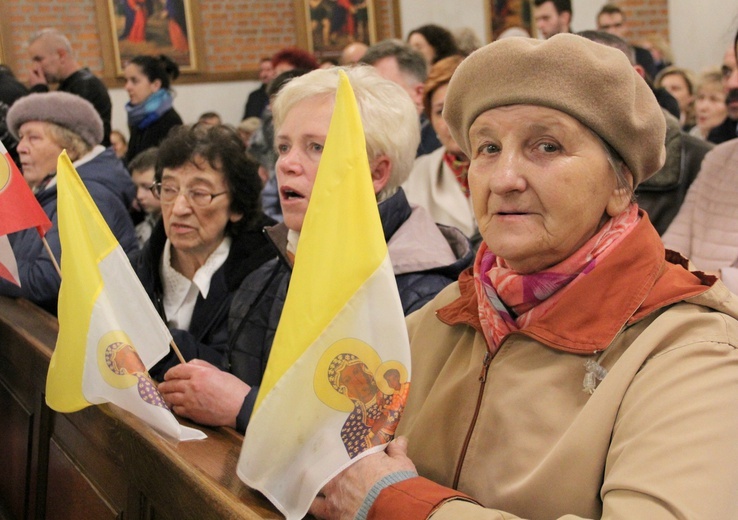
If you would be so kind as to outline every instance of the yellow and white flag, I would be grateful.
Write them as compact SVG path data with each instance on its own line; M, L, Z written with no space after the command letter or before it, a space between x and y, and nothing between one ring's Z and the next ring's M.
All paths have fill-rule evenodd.
M403 312L381 224L370 173L363 130L357 104L347 76L341 71L333 116L297 249L295 266L263 381L246 433L238 467L238 476L248 485L262 492L289 520L303 518L321 487L340 471L368 453L380 450L393 436L409 388L410 354Z
M206 438L200 430L180 426L163 401L146 370L168 353L171 336L140 283L127 258L83 184L66 153L62 151L57 167L59 233L63 258L61 263L62 277L58 303L59 334L47 375L46 402L54 410L65 413L79 410L90 405L111 402L137 416L162 433L179 440Z

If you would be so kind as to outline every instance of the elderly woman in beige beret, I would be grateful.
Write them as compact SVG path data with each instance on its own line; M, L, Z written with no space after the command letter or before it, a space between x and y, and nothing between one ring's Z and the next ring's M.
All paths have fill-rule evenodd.
M319 518L487 519L538 518L738 518L738 350L738 299L713 277L688 271L686 260L665 249L646 214L633 201L633 188L658 170L663 162L665 122L654 96L620 51L564 33L545 41L520 38L501 40L474 52L457 70L448 88L444 115L455 139L470 158L469 181L475 214L483 238L474 267L407 320L413 353L413 379L397 438L382 452L368 455L330 481L310 509Z

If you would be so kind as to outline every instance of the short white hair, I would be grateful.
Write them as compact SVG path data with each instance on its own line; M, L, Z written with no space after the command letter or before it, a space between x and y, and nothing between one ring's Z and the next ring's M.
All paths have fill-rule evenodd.
M353 67L336 67L329 69L318 69L291 80L280 90L272 104L273 120L276 132L280 128L290 110L297 104L307 99L319 96L334 95L338 87L339 70L345 71L353 89L358 105L366 139L367 154L370 161L385 154L391 161L391 173L389 182L377 196L380 201L394 194L410 174L420 140L420 127L416 107L405 90L398 85L381 77L372 66L361 65Z

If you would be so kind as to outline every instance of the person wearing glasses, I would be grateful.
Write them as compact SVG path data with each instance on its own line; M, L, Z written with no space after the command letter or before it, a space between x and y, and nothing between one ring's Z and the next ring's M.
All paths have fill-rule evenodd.
M275 255L261 231L263 227L275 222L262 213L259 202L260 182L257 163L247 157L243 143L235 131L225 126L195 129L183 126L174 129L159 146L154 183L151 188L161 205L161 218L154 228L150 238L134 262L134 268L158 311L169 327L175 341L185 359L193 363L226 368L227 320L232 295L245 276ZM168 369L178 363L177 357L171 352L150 370L152 377L161 379Z

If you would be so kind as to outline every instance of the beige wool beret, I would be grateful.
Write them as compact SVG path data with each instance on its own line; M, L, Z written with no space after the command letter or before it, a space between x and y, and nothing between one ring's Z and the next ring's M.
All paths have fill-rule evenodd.
M575 118L598 135L619 153L633 174L635 186L660 169L665 159L665 118L650 88L633 67L623 52L572 34L559 34L545 41L518 37L496 41L477 50L462 62L451 79L446 96L443 115L455 140L466 154L471 157L469 129L479 115L492 108L517 104L537 105L556 109Z

